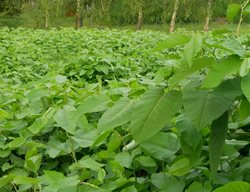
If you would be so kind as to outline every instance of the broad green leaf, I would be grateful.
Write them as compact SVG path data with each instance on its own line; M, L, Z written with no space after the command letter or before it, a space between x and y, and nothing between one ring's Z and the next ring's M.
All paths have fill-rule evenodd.
M169 168L169 173L175 176L182 176L186 174L190 171L191 167L190 160L187 158L183 158L178 160Z
M128 178L130 179L126 179L125 177L121 177L117 179L106 183L103 186L102 184L102 188L106 189L105 190L104 192L113 191L115 191L115 189L119 188L125 185L130 183L134 183L135 182L135 178L133 177Z
M161 172L159 173L153 173L151 177L151 181L153 185L157 187L162 192L183 192L185 185L185 180L182 178L179 179L179 178L172 176L169 175L165 173Z
M159 68L157 72L156 72L154 76L154 81L157 83L155 84L160 84L166 80L164 79L166 79L170 76L173 71L173 67L171 66L167 66Z
M245 58L241 65L240 69L239 70L239 75L242 77L246 76L249 72L250 68L250 58Z
M166 40L162 41L159 43L157 45L153 50L154 51L161 51L165 49L172 48L176 47L177 46L183 45L189 41L190 40L190 36L185 34L177 33L175 34L170 34L167 38Z
M198 34L194 34L190 41L184 46L184 58L187 63L191 68L193 61L193 60L200 51L201 51L202 47L202 38L201 34L197 33Z
M49 121L53 119L54 113L55 115L56 109L54 108L49 108L49 110L47 110L45 114L41 117L36 118L34 122L33 122L31 126L28 127L28 130L32 132L32 134L37 134L43 130L46 126L46 125Z
M23 137L16 137L18 138L14 138L9 144L8 142L8 147L12 149L17 148L24 144L26 139Z
M10 155L11 151L11 149L6 150L8 149L4 150L1 149L0 152L0 157L3 158L4 158Z
M105 178L106 174L105 170L104 169L100 169L98 172L98 174L97 179L101 182L103 182Z
M79 181L77 176L69 176L65 177L62 173L54 171L44 171L45 174L39 179L42 184L48 185L41 191L50 192L57 192L57 191L66 187L72 187L78 185Z
M144 141L150 138L160 131L168 122L169 124L171 119L174 115L180 108L181 104L181 93L174 91L165 94L163 88L154 88L156 89L151 89L147 91L133 109L132 114L130 129L133 136L137 143Z
M229 21L232 21L239 12L241 8L242 7L238 4L229 4L227 10L226 16Z
M77 109L77 112L79 115L87 113L90 113L102 111L107 109L108 107L107 105L109 100L108 99L106 95L93 95L95 96L91 96L84 100L82 104L81 103Z
M96 146L101 144L103 141L107 139L109 135L114 131L112 130L107 130L105 131L99 135L98 136L95 140L93 144L92 143L92 148L96 147Z
M245 7L243 11L243 15L249 15L250 13L250 5L249 5Z
M64 187L63 189L59 189L59 191L57 192L95 192L91 190L82 189L82 186L78 185L78 186ZM94 188L93 190L95 190ZM98 192L100 192L99 190Z
M250 190L250 184L246 182L240 181L232 181L230 182L219 188L218 188L212 192L249 192Z
M211 182L206 181L208 182L206 182L203 184L199 182L194 182L189 186L187 190L184 191L187 192L211 192L212 188L211 184L209 183Z
M42 160L42 155L36 155L29 157L30 156L26 156L25 161L25 167L30 170L34 172L35 173L37 173L37 170L40 168Z
M73 191L70 191L66 188L63 190L58 191L61 192L106 192L110 192L110 190L106 190L99 187L90 183L86 182L85 182L80 185L76 187L75 186L75 191L74 190L73 188Z
M213 122L211 127L211 131L209 141L209 156L210 168L213 175L215 175L217 172L218 167L220 162L220 158L222 153L222 151L225 141L228 129L228 112L225 112L223 115L214 121Z
M120 192L137 192L137 190L135 186L134 185L132 186L127 187Z
M77 162L73 164L69 167L70 170L81 169L87 168L94 171L98 172L98 171L105 165L97 162L93 159L87 156L87 157L82 158L82 159Z
M221 62L222 63L217 63L213 65L211 70L208 73L203 83L202 88L209 89L209 88L213 88L219 85L225 77L226 76L238 73L238 71L242 63L242 60L237 56L231 56L229 57Z
M31 177L24 176L18 175L20 176L15 176L13 180L13 181L16 185L31 184L36 184L40 181L36 179Z
M202 138L201 136L190 120L190 119L185 116L181 115L182 116L177 117L176 122L176 126L180 134L181 149L183 153L193 161L190 162L195 164L196 159L197 160L200 160L201 151L202 147Z
M0 110L0 121L1 121L9 117L9 115L5 110L1 109Z
M109 137L109 141L107 145L107 151L112 152L119 148L122 142L122 137L119 133L116 132L112 133Z
M0 178L0 189L4 187L5 185L10 184L14 176L10 175L5 175L1 177Z
M186 191L185 189L185 192L199 192L197 191L202 192L203 192L203 188L202 184L197 182L193 182L189 187Z
M71 151L71 145L69 141L67 141L64 143L53 137L50 137L49 141L47 142L45 154L48 154L49 156L49 157L53 158L57 157L61 155L65 155L70 153Z
M233 54L237 55L241 57L244 57L246 53L244 46L240 43L238 39L234 38L230 38L230 40L226 41L225 41L219 45L216 45L220 48L230 52Z
M70 137L83 148L86 148L92 146L95 140L97 139L98 135L98 131L96 129L90 130L84 130L80 129L76 131L74 137Z
M116 127L120 126L130 121L131 117L132 102L127 98L121 98L118 102L104 113L100 119L98 123L98 128L101 132L108 129L112 129Z
M250 102L245 98L244 97L241 101L239 111L239 117L240 121L242 121L249 117L250 115Z
M241 83L241 88L244 94L250 103L250 73L249 73L244 77L242 78Z
M172 86L176 85L178 83L186 78L195 72L196 72L206 67L209 67L216 62L215 61L213 58L205 57L204 58L200 58L193 61L193 64L190 68L189 66L185 64L180 66L180 68L172 78L170 78L169 83Z
M2 171L4 172L14 167L14 165L7 162L5 163L1 166Z
M122 153L117 153L115 157L115 161L116 161L124 167L129 168L132 162L132 158L130 154L127 152L120 152Z
M172 133L168 133L160 132L158 133L149 139L141 143L140 146L145 153L150 155L155 158L160 160L164 160L173 158L175 153L180 149L180 143L176 135Z
M58 125L66 131L72 134L74 134L76 128L78 116L77 117L75 108L69 105L65 105L62 109L57 110L57 111L54 116L54 119Z
M35 89L29 92L27 96L27 98L28 98L30 102L34 102L39 100L41 98L47 96L49 96L49 91L48 89L40 88L39 89Z
M154 159L148 156L141 156L135 159L142 165L140 166L147 167L156 167L157 165L154 160Z
M224 82L218 87L213 90L201 90L196 86L190 85L186 87L183 91L183 99L185 112L192 121L195 126L200 129L206 126L214 120L221 116L224 112L228 110L234 101L235 97L240 96L242 93L240 87L240 80L238 78L234 79L228 80Z

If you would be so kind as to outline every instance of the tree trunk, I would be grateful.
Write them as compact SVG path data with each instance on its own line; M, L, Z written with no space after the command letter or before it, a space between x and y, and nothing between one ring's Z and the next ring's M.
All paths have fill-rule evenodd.
M174 31L175 27L176 17L179 6L179 0L175 0L174 9L171 20L169 32L172 33Z
M138 16L137 24L136 29L137 30L141 30L142 26L143 15L142 8L142 4L139 9Z
M76 5L76 23L75 27L77 30L80 29L81 25L81 0L77 0Z
M212 15L212 0L208 0L207 14L204 27L204 31L208 31L209 29L209 25L210 19Z
M48 29L49 27L49 9L50 8L46 7L45 14L45 29Z

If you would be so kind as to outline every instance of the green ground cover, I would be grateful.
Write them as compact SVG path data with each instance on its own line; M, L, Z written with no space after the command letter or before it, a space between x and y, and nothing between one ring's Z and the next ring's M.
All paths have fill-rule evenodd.
M69 28L45 30L37 30L20 28L16 29L0 28L0 191L55 192L106 192L110 191L133 192L231 192L250 192L250 140L249 135L250 113L250 72L250 34L236 36L228 30L218 30L207 33L198 33L182 30L170 35L161 32L141 31L82 29L77 31Z

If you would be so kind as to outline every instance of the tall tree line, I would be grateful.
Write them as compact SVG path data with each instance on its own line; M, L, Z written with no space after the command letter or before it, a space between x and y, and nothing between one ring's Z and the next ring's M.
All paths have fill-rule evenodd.
M75 17L75 26L77 29L86 24L97 25L113 25L134 24L137 30L141 29L143 24L161 24L165 25L170 22L170 32L173 31L176 22L188 23L193 22L204 22L204 30L208 30L211 19L211 16L221 18L225 17L226 10L229 3L238 3L243 0L0 0L0 16L3 15L18 16L26 19L28 24L32 20L36 27L40 27L49 28L52 22L59 18L71 17Z

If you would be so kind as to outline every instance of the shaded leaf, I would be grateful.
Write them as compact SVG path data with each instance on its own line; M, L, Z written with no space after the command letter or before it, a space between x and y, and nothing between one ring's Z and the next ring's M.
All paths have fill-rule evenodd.
M242 78L241 83L241 88L244 94L250 103L250 73L249 73L244 77Z
M150 155L155 158L161 160L165 160L169 158L173 158L175 153L180 149L180 144L178 139L176 135L172 133L168 133L160 132L158 133L149 139L141 143L140 146L145 153Z
M211 171L214 176L217 172L218 167L220 162L220 158L222 153L222 151L225 141L228 129L228 112L225 112L223 115L214 121L213 122L211 127L211 131L209 141L209 159Z
M242 60L237 56L230 56L230 57L224 60L222 61L224 62L214 64L212 67L212 68L208 73L203 83L202 88L209 89L209 88L213 88L217 86L221 83L225 76L226 76L238 73L238 71L242 63Z
M235 98L236 97L241 95L242 93L240 89L240 79L231 79L233 80L228 80L224 82L218 87L213 90L202 90L198 89L196 85L190 85L186 87L183 91L183 99L185 112L192 121L197 128L203 128L214 120L222 115L232 104Z
M181 66L180 68L172 78L170 78L169 83L171 86L175 85L189 76L195 72L196 72L206 67L208 67L215 63L215 60L213 58L205 57L204 58L200 58L193 61L193 63L191 67L187 65L186 64Z

